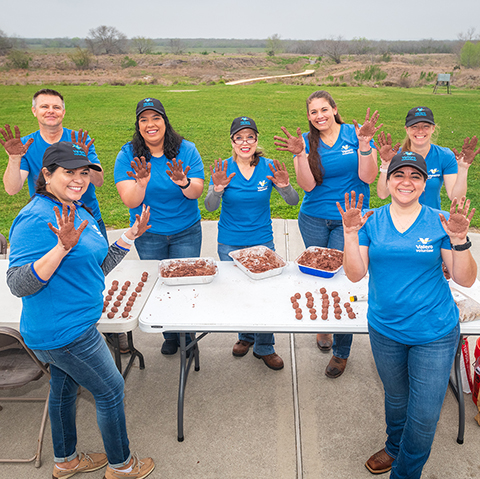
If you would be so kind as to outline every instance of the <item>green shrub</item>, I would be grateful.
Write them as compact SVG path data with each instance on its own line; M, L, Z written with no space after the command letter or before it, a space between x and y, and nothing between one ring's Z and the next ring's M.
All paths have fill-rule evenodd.
M359 82L366 81L379 81L383 80L387 77L387 73L383 71L376 65L370 65L363 70L365 71L358 70L354 72L354 79Z
M467 68L475 68L480 66L480 43L475 44L471 42L467 41L463 46L460 53L460 61L461 65Z
M26 53L20 50L11 50L7 57L8 61L8 65L12 68L25 69L29 69L29 63L32 59Z
M74 53L70 53L68 56L70 60L74 63L77 69L82 70L90 69L90 65L93 58L89 50L80 48L81 47L77 46Z
M125 56L123 60L122 58L121 65L121 67L124 68L134 67L137 66L137 62L127 56Z

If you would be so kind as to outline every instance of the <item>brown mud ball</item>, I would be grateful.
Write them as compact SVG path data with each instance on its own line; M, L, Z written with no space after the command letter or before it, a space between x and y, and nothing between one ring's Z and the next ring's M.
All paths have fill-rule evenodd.
M322 295L322 299L328 299L328 294L324 293Z
M146 282L148 278L148 275L142 275L142 281Z
M348 315L349 318L352 319L356 318L356 314L352 311L353 312L349 312Z
M108 294L111 295L115 294L114 293L114 291L115 290L112 289L108 290Z
M122 287L122 291L127 291L128 290L128 286L124 285Z
M306 294L305 292L305 297L307 298L312 297L312 293L311 292L307 292Z
M334 303L338 303L340 302L340 298L341 297L337 296L335 297L334 298Z
M121 301L115 301L114 303L114 307L115 306L117 307L121 305Z
M321 295L322 294L325 294L326 292L326 288L322 287L320 290Z
M132 291L131 296L136 297L137 296L137 292L133 292Z
M110 319L114 318L115 314L113 312L109 312L107 315L108 318Z
M300 308L298 308L295 310L297 314L301 314L302 313L302 309Z
M307 308L312 308L314 303L312 302L307 302Z
M129 313L125 311L123 313L122 311L122 316L123 318L127 318L129 315Z
M141 274L147 276L148 276L149 273L145 271Z
M290 299L292 303L296 302L296 299L293 295Z
M332 298L333 297L334 297L338 296L338 292L334 291L331 293Z
M354 310L350 307L347 307L346 310L347 313L350 313Z
M316 309L312 308L308 310L310 311L309 312L312 314L316 313Z
M114 291L118 290L118 284L115 284L114 286L113 284L111 289Z
M105 305L103 306L108 306L109 305L109 301L107 301L105 300L103 304Z
M297 309L299 307L299 303L297 302L296 302L292 303L292 305L293 309Z
M344 303L344 307L346 308L350 307L350 303L349 302L345 302L347 303Z
M299 320L303 318L303 317L301 313L297 313L296 315L296 319Z
M115 313L118 312L118 308L114 306L111 308L111 312Z
M294 295L296 299L300 299L301 297L300 293L297 293Z
M135 288L136 293L137 292L138 293L142 291L142 287L138 286Z
M311 320L315 320L317 319L317 315L315 314L311 314L310 318Z
M322 317L321 315L322 320L327 320L328 316L328 314L322 314Z
M112 296L111 295L107 295L105 298L106 301L111 301L112 300Z
M342 311L340 307L336 307L335 309L334 307L334 312L337 313L337 314L342 312Z
M131 311L131 307L127 306L124 308L124 311L129 312Z
M338 320L342 319L341 318L341 314L335 314L335 318Z
M112 280L112 285L117 285L120 283L116 280L114 280L113 282Z
M106 312L106 306L104 306L102 310L102 314L104 312Z
M128 300L130 302L134 302L136 299L137 298L132 295Z
M119 301L122 301L123 300L123 296L121 295L119 295L115 298Z
M134 303L133 301L128 301L126 304L127 307L132 307Z
M143 287L144 285L144 284L141 280L138 284L138 286Z
M120 291L119 294L121 296L125 296L126 295L126 291Z
M126 281L124 284L124 286L125 286L129 287L131 284L131 282L130 281Z

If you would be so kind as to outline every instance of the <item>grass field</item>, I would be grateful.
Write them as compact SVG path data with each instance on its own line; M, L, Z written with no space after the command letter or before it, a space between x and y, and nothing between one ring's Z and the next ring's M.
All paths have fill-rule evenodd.
M254 118L260 131L259 143L266 156L284 161L291 175L292 184L302 193L296 184L291 154L275 151L273 136L281 133L280 126L286 126L292 133L299 125L305 132L307 127L305 100L313 90L311 86L258 83L253 85L237 86L214 85L210 86L179 86L176 92L172 87L148 86L52 86L64 95L66 103L65 126L76 129L85 128L95 140L95 146L105 172L105 184L96 190L106 227L126 227L128 223L128 211L119 198L113 180L113 170L116 156L122 145L131 139L134 128L136 102L149 95L160 99L174 128L186 138L195 143L203 159L207 185L209 180L209 166L215 159L231 157L229 130L233 118L244 115ZM336 100L342 118L349 124L354 119L363 122L367 107L379 110L384 131L391 133L396 142L404 138L404 120L408 109L417 106L428 106L433 110L439 129L437 143L442 146L461 148L465 136L480 135L479 113L480 109L480 92L473 90L457 90L451 95L433 95L431 89L361 88L332 87L327 89ZM0 124L18 125L23 136L39 128L31 112L31 98L34 92L48 85L30 86L0 86ZM28 191L25 184L22 192L12 197L0 187L0 232L8 237L8 231L15 216L28 200ZM468 194L473 206L480 207L480 189L478 185L480 156L470 169ZM275 191L272 197L272 217L297 218L299 207L289 207ZM203 219L217 219L220 212L208 213L202 206L205 193L199 201ZM372 184L371 206L375 207L385 203L376 196L376 186ZM0 152L0 172L3 176L8 157L2 148ZM442 199L442 209L449 209L448 199L444 193ZM480 227L480 214L473 218L472 226Z

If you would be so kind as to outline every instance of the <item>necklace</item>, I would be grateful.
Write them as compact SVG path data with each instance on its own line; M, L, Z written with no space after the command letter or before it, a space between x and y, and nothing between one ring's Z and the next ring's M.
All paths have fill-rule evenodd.
M422 207L421 204L418 204L414 211L402 218L398 214L393 208L392 210L392 204L390 207L390 212L395 228L401 233L407 231L412 225L415 221Z

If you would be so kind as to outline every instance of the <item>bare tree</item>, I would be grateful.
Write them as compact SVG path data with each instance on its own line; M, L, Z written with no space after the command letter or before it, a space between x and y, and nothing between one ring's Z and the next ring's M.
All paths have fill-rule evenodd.
M181 40L177 38L178 39L170 39L170 48L172 53L175 54L181 54L184 52L184 48L185 48L184 42Z
M137 36L138 37L133 37L131 40L131 45L134 50L140 54L147 54L152 53L152 51L155 45L153 40L149 38Z
M8 37L6 33L1 30L0 31L0 55L6 55L13 47L13 41Z
M273 56L283 51L281 36L278 34L273 34L273 35L267 38L266 47L266 51L269 56Z
M475 34L476 28L474 27L470 27L466 32L462 32L458 34L457 33L457 38L462 42L473 41L478 40L480 36L477 34Z
M338 64L341 63L341 56L348 53L348 43L344 40L342 36L338 36L327 40L320 41L320 53L328 57Z
M127 39L126 35L117 30L115 27L102 25L89 31L89 35L86 39L87 47L95 54L106 54L125 53L126 49Z

